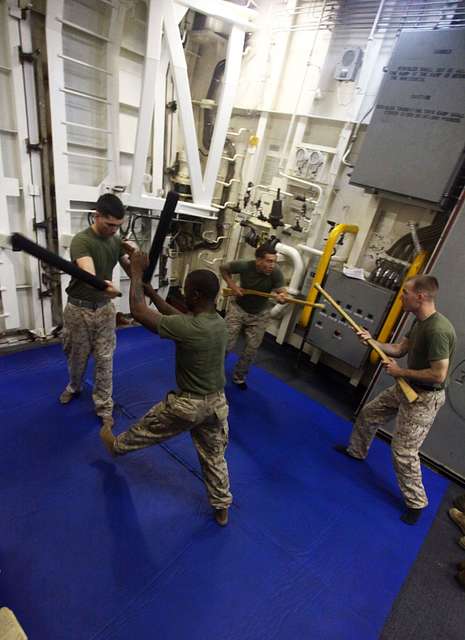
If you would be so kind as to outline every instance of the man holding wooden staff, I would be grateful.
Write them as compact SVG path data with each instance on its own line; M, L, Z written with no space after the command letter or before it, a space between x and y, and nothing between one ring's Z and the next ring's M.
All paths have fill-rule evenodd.
M231 301L225 318L228 330L228 352L233 349L241 331L244 330L245 338L245 346L235 367L233 375L233 383L243 390L247 389L246 378L250 367L262 342L266 328L270 318L269 302L265 297L250 295L244 295L244 289L250 289L265 293L274 293L275 301L281 304L286 303L287 291L284 286L284 278L280 269L276 266L277 258L276 250L265 244L257 248L255 252L255 260L247 261L235 261L225 264L220 267L221 274L237 299ZM240 280L239 286L233 279L233 274L239 274Z
M376 343L389 358L384 364L387 373L395 379L403 378L407 380L419 396L414 402L409 402L398 385L394 384L364 406L355 422L348 447L337 445L335 449L353 459L362 460L366 458L377 429L396 416L396 424L391 443L394 466L398 482L407 507L401 518L407 524L414 526L428 502L422 480L419 451L433 423L438 411L444 403L448 374L456 343L456 336L454 328L448 319L436 310L435 301L439 286L435 276L421 275L408 279L402 289L402 299L404 310L413 313L416 319L409 333L399 343L387 344ZM402 358L405 354L408 359L407 368L400 367L393 358ZM372 340L369 332L363 329L357 332L362 341Z

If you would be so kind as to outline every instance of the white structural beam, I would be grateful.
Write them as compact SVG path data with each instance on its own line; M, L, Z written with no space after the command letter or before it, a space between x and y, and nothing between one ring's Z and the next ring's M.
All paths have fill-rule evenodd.
M127 206L145 209L152 209L158 211L162 210L165 202L164 198L150 194L136 194L124 193L120 195L123 203ZM188 216L198 217L208 219L216 219L218 209L212 206L202 206L187 202L179 201L176 208L176 213Z
M187 70L187 65L172 2L171 0L151 0L152 3L159 3L163 7L164 29L171 62L171 71L175 86L178 106L178 110L184 142L184 146L188 165L191 184L191 190L194 203L207 204L203 197L203 184L197 136L192 106L191 95Z
M164 97L167 59L162 51L162 41L169 53L170 68L174 82L181 126L190 178L192 195L194 205L205 207L211 204L239 78L245 33L244 28L233 23L228 44L226 67L222 94L218 106L214 131L204 179L202 173L186 60L178 26L179 15L175 12L176 7L172 0L150 0L146 52L133 170L130 187L130 194L134 197L143 192L143 185L153 113L155 113L154 167L153 196L157 196L163 182L162 164L165 120ZM204 13L211 8L208 2L202 5ZM224 3L232 11L235 6Z
M235 98L240 74L242 56L245 34L244 30L233 24L228 44L222 95L219 101L211 144L206 167L203 188L203 202L211 202L214 192L220 164Z
M63 58L63 43L62 24L64 4L64 0L47 0L46 27L46 36L51 118L53 159L57 224L59 240L59 253L65 257L69 255L68 246L61 240L72 235L71 218L69 214L70 205L69 182L69 163L67 153L67 126L63 123L67 121L66 112L65 94L63 90L65 86ZM61 280L62 300L66 300L65 290L70 280L69 276L63 276Z
M0 291L3 310L0 313L0 318L3 319L6 329L11 329L18 328L20 323L15 274L11 251L7 250L0 245ZM10 196L19 196L19 184L17 180L8 179L4 177L4 168L2 151L2 147L0 144L0 235L8 237L11 233L8 212L8 205L7 198Z
M154 98L155 102L153 120L154 129L153 134L152 161L152 177L153 175L152 189L153 193L159 195L163 189L164 179L164 155L165 133L165 113L166 107L165 102L169 56L168 51L165 46L162 50L161 60L158 66L155 82L154 93Z
M156 79L159 79L158 71L161 61L162 25L163 14L161 10L164 4L158 0L151 0L148 9L148 18L146 42L146 48L138 122L136 136L135 150L133 162L133 168L130 186L131 193L142 193L144 177L150 143L150 135L154 111ZM164 95L157 94L157 100L164 100Z
M102 182L113 184L120 184L120 155L119 124L119 57L123 33L124 22L126 13L126 5L122 2L117 9L112 10L109 32L109 42L107 46L107 61L110 69L104 71L107 75L107 96L110 102L107 108L107 125L112 135L108 135L108 158L112 160L109 164L109 176Z
M256 29L255 23L256 13L255 11L242 6L221 0L176 0L176 3L183 6L209 16L223 20L228 23L235 25L249 32Z
M44 222L46 217L43 189L42 160L39 152L28 152L23 139L28 138L31 143L41 143L40 133L34 63L26 61L21 65L18 58L13 66L12 78L14 90L19 146L20 175L23 187L22 192L24 211L24 228L26 235L34 239L40 244L46 246L47 242L46 230L36 226ZM39 296L44 288L42 281L42 266L34 257L24 256L28 264L31 289L30 305L34 325L30 327L47 335L52 328L51 298ZM32 36L31 13L27 12L21 19L10 21L10 44L16 58L20 45L25 52L33 52Z

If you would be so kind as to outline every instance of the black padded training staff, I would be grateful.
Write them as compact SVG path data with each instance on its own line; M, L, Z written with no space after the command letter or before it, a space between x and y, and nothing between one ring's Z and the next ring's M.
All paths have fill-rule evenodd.
M37 244L21 234L17 233L13 233L10 238L13 250L18 251L23 251L50 265L95 288L102 291L106 290L108 286L105 281L97 277L82 269L73 263L60 257L60 256Z
M161 253L166 236L169 231L172 220L174 216L179 196L176 192L170 191L167 195L165 202L152 243L149 254L149 263L143 274L143 283L149 283L153 276L159 257Z

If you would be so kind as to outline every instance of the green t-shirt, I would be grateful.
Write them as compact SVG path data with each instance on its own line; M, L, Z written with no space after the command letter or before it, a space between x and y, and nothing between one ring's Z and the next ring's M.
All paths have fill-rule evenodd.
M197 394L204 395L223 390L225 383L224 363L227 343L227 330L225 320L215 312L194 315L179 315L163 316L158 327L159 337L173 339L176 344L176 380L180 390Z
M90 226L88 228L76 234L72 240L70 250L71 260L75 262L78 258L88 257L92 257L95 266L96 276L104 280L112 280L112 273L114 268L118 261L125 253L119 237L115 236L105 238L96 234ZM72 297L92 302L99 302L106 299L105 293L89 285L74 278L73 277L66 291Z
M408 362L408 368L417 370L428 369L432 362L445 359L449 359L449 363L451 364L456 344L456 335L454 327L447 318L438 312L436 312L423 321L416 320L407 336L409 341ZM441 385L434 385L435 388L441 389L447 386L448 379Z
M246 289L251 289L262 292L269 293L284 286L284 278L280 269L276 266L270 275L265 274L257 270L255 260L249 261L234 261L227 265L228 271L232 274L239 274L240 278L240 287ZM236 303L246 312L252 314L257 314L265 310L269 306L269 302L266 298L250 295L235 298Z

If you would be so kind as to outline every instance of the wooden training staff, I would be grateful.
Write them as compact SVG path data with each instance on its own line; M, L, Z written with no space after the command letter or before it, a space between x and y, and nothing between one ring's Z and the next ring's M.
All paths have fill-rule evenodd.
M344 310L319 284L314 284L315 287L321 295L323 295L326 299L334 308L349 324L356 332L363 330ZM417 399L418 395L403 377L397 377L396 381L409 403L413 402ZM380 357L383 363L391 362L389 358L376 343L374 339L365 340L377 353Z
M291 297L286 297L286 303L298 304L304 306L308 306L316 308L324 309L326 305L319 303L308 303L307 301L298 299ZM253 295L261 297L270 298L275 298L274 294L248 289L242 289L244 295ZM227 297L236 295L232 289L228 288L223 288L223 296Z

